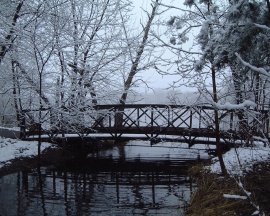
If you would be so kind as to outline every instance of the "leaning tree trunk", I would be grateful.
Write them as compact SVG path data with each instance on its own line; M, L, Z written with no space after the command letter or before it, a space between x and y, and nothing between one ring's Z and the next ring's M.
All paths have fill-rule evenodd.
M124 84L124 92L121 97L119 102L121 103L119 104L125 105L126 103L128 92L132 84L134 78L138 71L138 66L147 43L150 30L154 17L155 17L158 6L158 0L156 0L156 1L152 7L152 9L151 13L148 17L148 20L146 25L143 30L143 38L141 43L137 51L135 58L132 62L131 68L127 78ZM115 123L117 126L121 126L123 122L123 118L124 106L120 106L122 107L118 110L118 114L116 116Z

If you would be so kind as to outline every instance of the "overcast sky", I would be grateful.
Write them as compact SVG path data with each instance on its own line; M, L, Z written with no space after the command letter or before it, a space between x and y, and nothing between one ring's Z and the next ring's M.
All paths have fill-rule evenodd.
M174 80L181 78L178 76L163 76L159 74L153 69L150 70L143 74L141 72L141 74L151 88L168 88L170 84L172 84ZM141 8L148 11L152 10L150 5L152 1L150 0L133 0L133 3L135 7L134 10L134 22L139 24L141 19L142 20L146 22L146 18L145 13ZM179 1L179 0L175 1L171 0L165 0L167 1L163 1L163 3L170 4L174 4L174 5L179 7L183 7L183 1ZM163 14L161 19L167 20L173 13L177 14L176 10L170 10L170 11L164 14ZM142 88L143 91L147 91L147 88L143 87ZM185 88L186 90L190 90L189 88Z

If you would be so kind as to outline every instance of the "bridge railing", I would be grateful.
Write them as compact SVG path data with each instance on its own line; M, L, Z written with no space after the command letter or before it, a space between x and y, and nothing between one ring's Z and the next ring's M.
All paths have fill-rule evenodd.
M101 105L94 107L98 111L104 111L100 113L100 121L96 120L96 127L114 127L117 117L123 114L122 123L117 125L123 127L131 125L134 126L159 126L163 127L170 126L174 127L197 128L214 128L214 108L210 106L195 106L175 105L145 104L138 105ZM239 117L242 110L227 110L219 110L219 116L220 126L222 130L240 130L239 126ZM267 110L257 111L251 109L245 111L246 116L243 116L250 126L257 122L264 126L265 131L269 125L268 112ZM102 125L98 124L102 122Z
M82 136L97 133L107 133L114 137L119 137L125 134L145 134L150 140L160 135L168 135L195 136L216 137L214 120L215 110L212 106L203 105L199 106L171 105L153 104L130 104L122 105L118 104L116 105L98 105L81 110L81 112L64 109L47 109L42 110L41 115L42 121L39 120L40 116L37 110L25 111L22 118L21 127L22 136L25 137L37 134L37 130L32 130L31 127L37 128L36 123L41 122L42 131L53 136L57 134L61 134L74 133ZM220 126L222 133L238 135L253 133L262 134L268 138L269 126L269 118L267 110L257 111L251 109L241 110L225 110L219 110L219 116Z

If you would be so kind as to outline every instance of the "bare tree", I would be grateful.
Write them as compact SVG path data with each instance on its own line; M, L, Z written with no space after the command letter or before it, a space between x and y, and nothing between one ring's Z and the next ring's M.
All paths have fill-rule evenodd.
M150 6L152 7L151 12L152 13L147 14L148 18L147 22L145 26L142 25L143 28L141 41L138 47L132 48L128 47L130 53L134 52L133 51L129 49L135 49L135 55L130 57L131 65L131 67L127 76L127 77L124 82L124 91L121 96L120 98L120 102L121 104L125 104L127 99L128 92L132 85L135 77L138 72L141 65L139 65L143 54L149 42L148 40L149 38L150 30L152 26L154 18L157 16L158 2L158 0L157 0Z
M122 59L125 54L121 45L122 29L123 22L127 22L127 17L120 16L120 11L130 12L131 4L129 1L116 0L90 1L80 1L74 0L54 8L53 12L55 15L52 20L52 24L57 32L56 37L56 56L59 62L53 62L60 73L56 73L57 78L56 89L56 100L59 106L64 108L63 112L69 112L73 118L65 121L84 129L84 116L91 107L111 98L115 96L117 89L115 81L119 77L118 72L119 68L122 63Z
M1 9L3 10L0 10L1 16L1 24L2 28L1 35L0 60L0 64L8 51L10 50L13 44L16 39L17 35L16 25L21 15L22 5L23 7L24 1L25 0L22 0L15 3L14 3L10 1L5 1L1 3Z
M72 29L72 32L66 33L62 32L61 37L68 38L68 41L63 41L60 37L58 41L62 41L62 44L59 43L59 51L58 56L61 56L61 60L62 70L65 69L66 77L70 80L71 88L69 101L70 101L72 107L76 101L83 106L95 105L106 94L100 95L102 89L103 92L110 93L106 89L102 88L110 79L115 76L118 66L117 61L123 54L121 47L116 47L122 33L119 11L122 10L127 10L131 2L116 0L106 0L97 2L93 1L70 1L70 8L65 9L70 12L70 19L65 28ZM85 7L84 11L80 10ZM84 7L80 6L84 3ZM86 101L89 101L87 105Z

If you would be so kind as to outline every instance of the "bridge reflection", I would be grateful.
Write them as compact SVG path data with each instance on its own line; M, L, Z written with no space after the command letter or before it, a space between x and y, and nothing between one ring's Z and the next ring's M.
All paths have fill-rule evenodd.
M7 213L10 215L104 215L118 215L147 214L175 215L180 212L180 208L185 206L189 199L189 195L192 188L192 182L190 178L186 176L187 163L183 161L174 161L171 165L169 161L157 162L123 162L107 160L97 160L93 159L77 163L70 161L54 168L39 168L36 170L20 172L0 179L1 203L0 209L3 214ZM6 191L2 192L5 187ZM13 205L17 202L17 206Z

